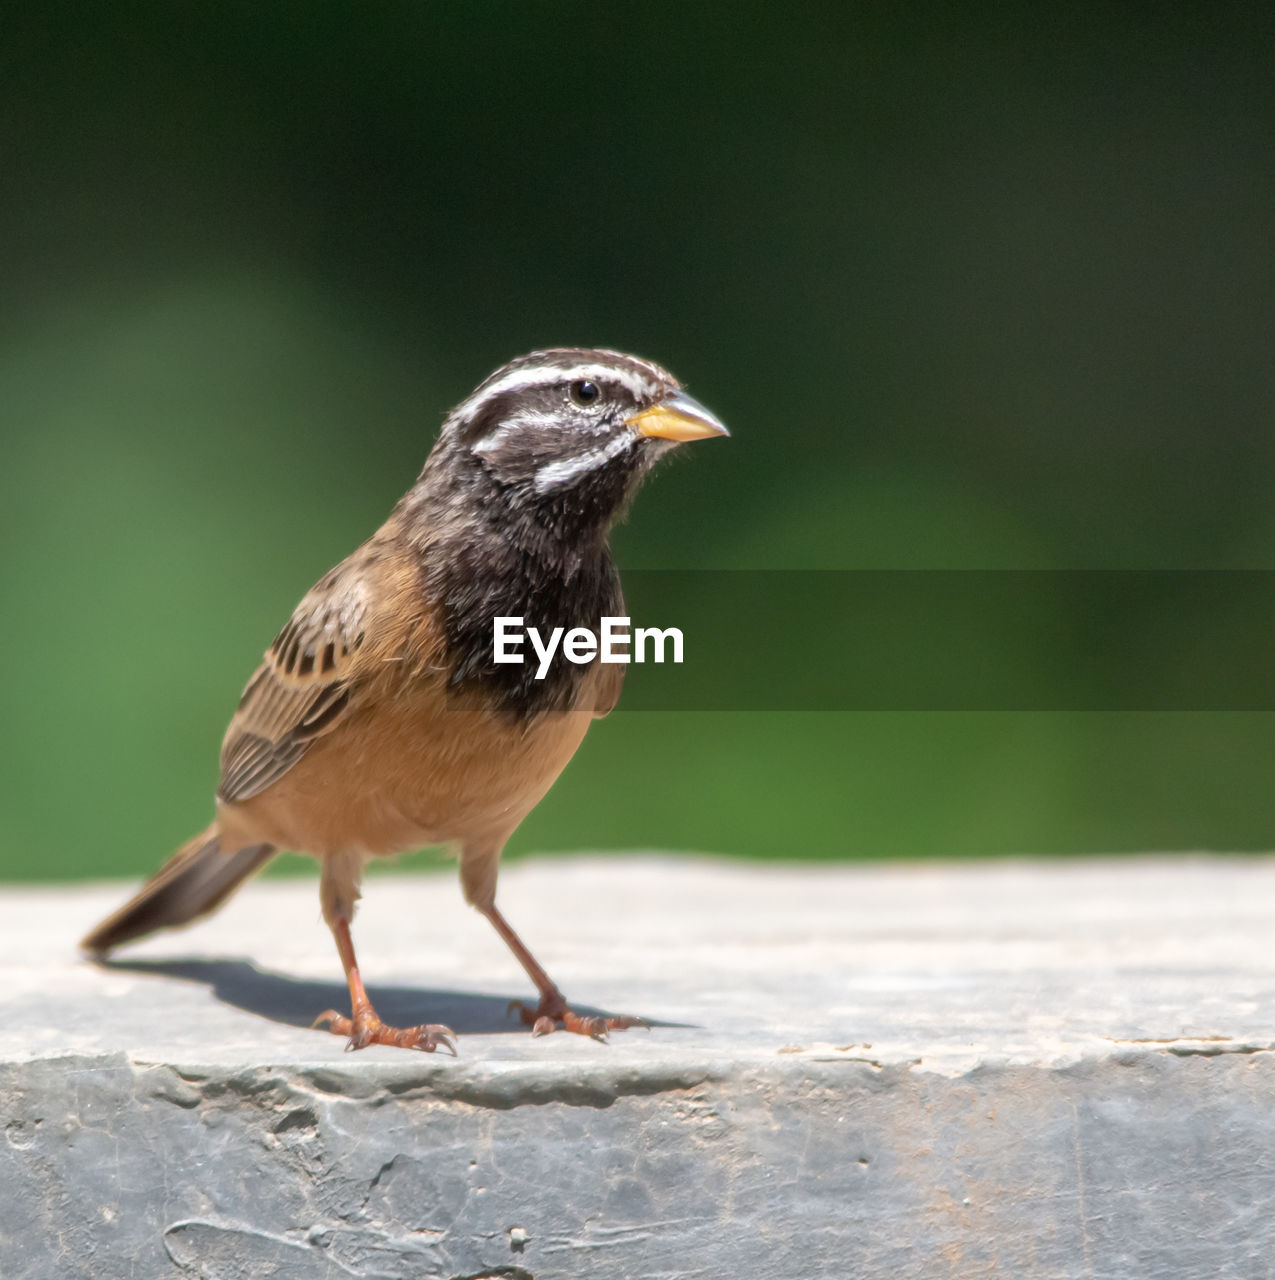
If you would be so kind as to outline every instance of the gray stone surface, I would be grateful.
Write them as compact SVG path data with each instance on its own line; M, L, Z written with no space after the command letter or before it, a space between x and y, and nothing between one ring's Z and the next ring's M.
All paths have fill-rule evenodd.
M506 869L500 895L508 913L567 992L594 1007L645 1014L659 1025L599 1044L561 1034L536 1041L504 1020L506 1001L527 994L519 971L486 924L462 906L453 875L372 875L356 930L365 976L387 1018L448 1021L462 1035L460 1060L375 1048L353 1055L305 1023L345 997L312 880L255 883L208 923L134 947L107 969L80 960L74 940L119 899L123 886L5 890L0 897L0 1128L0 1277L45 1277L590 1277L1263 1277L1275 1275L1275 861L1196 858L781 869L702 860L619 858L544 861Z

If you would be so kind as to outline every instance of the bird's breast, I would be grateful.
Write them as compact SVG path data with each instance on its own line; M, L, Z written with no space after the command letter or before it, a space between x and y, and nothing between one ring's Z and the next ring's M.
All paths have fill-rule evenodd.
M346 723L315 743L301 760L271 788L240 805L223 807L222 825L238 827L244 837L315 855L352 852L383 856L450 841L503 842L547 791L578 747L592 719L591 710L546 714L526 722L464 704L443 694L437 681L401 689L353 712Z

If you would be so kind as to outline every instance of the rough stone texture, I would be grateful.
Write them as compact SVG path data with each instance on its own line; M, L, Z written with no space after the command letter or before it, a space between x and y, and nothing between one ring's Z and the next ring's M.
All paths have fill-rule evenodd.
M526 994L520 975L487 925L463 907L451 875L372 876L356 931L365 973L387 1018L448 1021L462 1036L460 1060L377 1048L347 1056L336 1038L304 1028L318 1011L345 998L312 881L259 882L197 929L143 943L106 969L79 960L73 941L119 899L123 887L6 890L0 901L0 973L7 1011L0 1037L0 1277L23 1277L299 1277L819 1277L1264 1277L1275 1275L1275 861L1187 858L793 870L645 857L544 862L506 870L501 899L564 989L595 1006L648 1015L661 1025L600 1044L561 1034L535 1041L503 1020L507 1000Z

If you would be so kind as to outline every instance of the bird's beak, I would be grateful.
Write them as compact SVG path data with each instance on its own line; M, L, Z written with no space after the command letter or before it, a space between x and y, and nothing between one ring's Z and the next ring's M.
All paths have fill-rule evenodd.
M626 424L643 436L679 442L689 441L729 435L727 428L709 411L691 396L679 391L657 404L641 411L626 420Z

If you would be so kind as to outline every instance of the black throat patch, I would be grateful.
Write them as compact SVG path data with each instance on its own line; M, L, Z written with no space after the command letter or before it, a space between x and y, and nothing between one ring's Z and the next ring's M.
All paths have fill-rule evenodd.
M536 678L540 662L528 639L522 640L522 662L498 663L494 661L494 618L521 618L524 633L535 627L546 644L555 628L586 627L597 634L602 616L619 616L624 610L619 574L604 544L591 549L583 557L559 560L550 553L533 554L488 532L469 531L446 546L435 546L424 567L428 597L438 603L443 630L449 690L523 722L543 713L565 711L573 706L591 665L569 662L559 646L543 678Z

